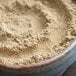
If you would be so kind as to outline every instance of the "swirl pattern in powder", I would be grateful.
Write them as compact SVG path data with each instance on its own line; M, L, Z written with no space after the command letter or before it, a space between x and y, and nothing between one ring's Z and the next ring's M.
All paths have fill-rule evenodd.
M40 63L38 62L44 61L59 54L60 53L67 48L74 39L75 39L76 35L76 31L75 27L76 27L73 21L73 15L69 9L69 7L61 0L30 0L14 0L9 2L8 5L2 4L0 6L0 59L1 59L7 63L13 65L18 65L22 64L23 65L27 65L35 63Z

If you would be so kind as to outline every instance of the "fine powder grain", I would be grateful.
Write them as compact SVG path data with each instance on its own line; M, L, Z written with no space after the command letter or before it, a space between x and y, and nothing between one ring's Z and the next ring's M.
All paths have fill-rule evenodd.
M16 0L10 1L8 0L8 3L4 4L0 4L0 62L1 62L8 65L27 65L32 64L39 63L43 61L47 60L57 55L65 50L71 43L76 37L76 5L70 0Z

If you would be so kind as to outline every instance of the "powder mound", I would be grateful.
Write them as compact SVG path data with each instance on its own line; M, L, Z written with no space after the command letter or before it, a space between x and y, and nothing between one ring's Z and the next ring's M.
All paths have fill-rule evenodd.
M38 63L44 61L53 57L57 55L65 50L75 38L76 36L76 31L75 27L76 27L72 19L73 19L73 17L70 11L67 7L62 0L44 0L30 0L32 1L26 0L12 0L14 1L9 1L7 5L5 4L0 4L0 59L1 59L5 62L12 65L27 65L35 63Z

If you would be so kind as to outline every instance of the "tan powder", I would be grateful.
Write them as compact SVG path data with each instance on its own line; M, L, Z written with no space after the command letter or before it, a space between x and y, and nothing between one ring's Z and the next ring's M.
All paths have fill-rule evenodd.
M70 0L35 0L16 0L10 1L10 0L5 4L3 4L6 1L2 0L4 2L1 4L0 5L0 59L2 59L4 63L7 63L11 65L27 65L41 62L51 58L57 55L67 48L75 38L76 36L76 5Z

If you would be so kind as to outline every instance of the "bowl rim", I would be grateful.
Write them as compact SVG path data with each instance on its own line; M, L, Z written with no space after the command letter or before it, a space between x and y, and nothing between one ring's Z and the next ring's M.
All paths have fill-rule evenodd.
M33 69L39 67L43 67L43 66L51 64L56 62L57 61L58 61L62 59L66 56L67 56L68 53L74 48L76 48L76 39L69 45L71 46L67 47L68 48L61 53L55 56L50 59L43 61L39 63L32 64L28 65L23 65L19 66L21 65L17 66L18 65L14 66L10 66L3 63L0 63L0 68L4 69L13 70L26 70Z

